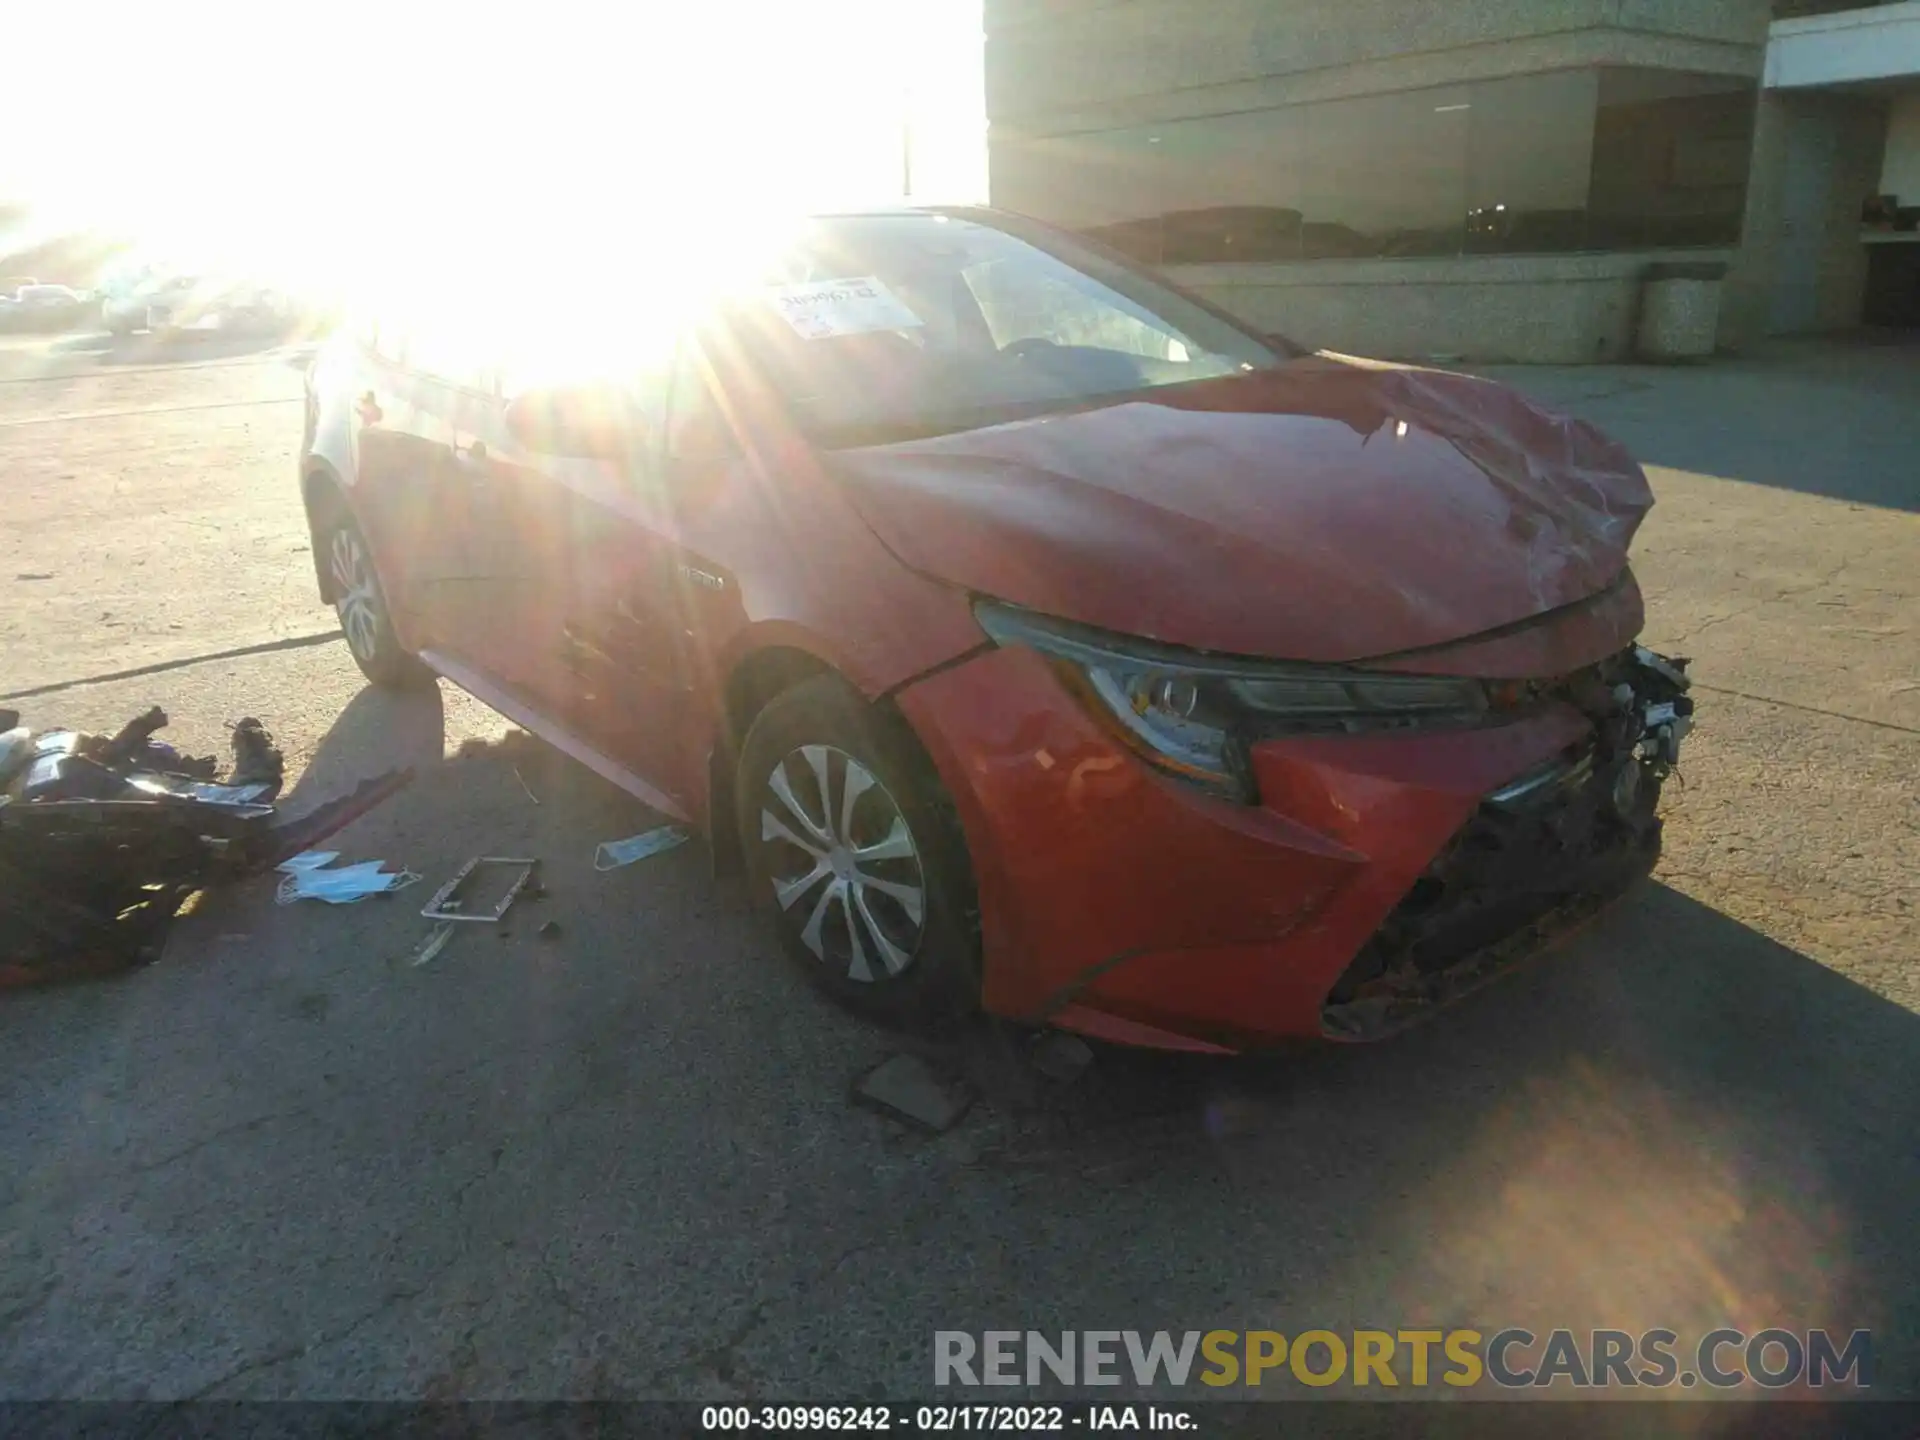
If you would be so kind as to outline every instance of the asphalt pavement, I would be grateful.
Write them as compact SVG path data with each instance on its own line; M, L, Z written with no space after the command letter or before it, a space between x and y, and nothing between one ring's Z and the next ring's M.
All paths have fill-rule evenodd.
M1659 502L1638 550L1653 639L1694 655L1702 702L1657 879L1568 945L1391 1044L1218 1064L1103 1049L1075 1084L1036 1078L1012 1036L986 1030L934 1059L968 1073L980 1098L953 1131L930 1137L848 1103L857 1077L909 1043L836 1012L789 972L735 886L714 881L698 843L602 875L593 846L659 820L543 746L460 747L509 727L451 689L401 698L366 690L316 600L294 483L299 358L279 351L187 356L17 348L0 356L0 578L10 579L0 686L32 724L109 728L157 701L183 748L224 753L224 722L257 714L288 749L302 805L401 762L421 778L330 846L421 873L414 889L352 907L277 906L269 882L215 894L180 923L161 963L112 980L0 994L0 1398L905 1398L930 1392L935 1330L1527 1328L1871 1328L1881 1394L1920 1389L1920 1265L1908 1231L1920 1199L1920 947L1915 934L1920 657L1913 573L1920 550L1920 356L1904 350L1796 352L1688 371L1528 371L1507 377L1610 425L1649 461ZM416 966L426 893L475 852L541 855L549 894Z

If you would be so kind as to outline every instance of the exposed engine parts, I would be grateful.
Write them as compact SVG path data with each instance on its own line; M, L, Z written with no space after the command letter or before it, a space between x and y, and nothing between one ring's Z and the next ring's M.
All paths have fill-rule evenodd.
M1660 769L1662 779L1678 766L1681 743L1691 728L1694 703L1686 693L1692 683L1685 670L1690 662L1685 658L1667 659L1636 644L1632 654L1643 671L1650 672L1673 689L1673 694L1667 699L1644 698L1640 700L1643 735L1638 751L1642 761Z
M1615 813L1623 819L1651 813L1663 783L1678 765L1682 742L1691 728L1694 703L1689 695L1688 659L1663 657L1638 644L1570 680L1564 694L1594 722L1594 740L1585 768L1604 779Z
M1596 912L1651 869L1660 852L1661 828L1657 808L1663 783L1674 771L1694 714L1686 659L1664 657L1637 645L1555 687L1540 687L1539 698L1572 702L1593 722L1589 741L1490 794L1382 925L1336 984L1322 1013L1328 1034L1374 1039L1489 978Z

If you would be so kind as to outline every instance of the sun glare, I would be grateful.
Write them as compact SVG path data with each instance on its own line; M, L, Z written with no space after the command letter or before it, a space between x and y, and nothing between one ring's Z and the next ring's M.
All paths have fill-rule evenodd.
M436 3L201 4L74 6L90 28L84 68L11 66L0 107L7 134L34 138L0 158L0 201L24 207L36 232L98 234L148 260L202 274L229 273L339 305L437 307L475 321L535 307L580 318L581 332L614 317L671 319L753 261L786 216L806 209L899 200L910 171L915 198L984 199L979 0L721 0L605 6L558 0L510 9Z

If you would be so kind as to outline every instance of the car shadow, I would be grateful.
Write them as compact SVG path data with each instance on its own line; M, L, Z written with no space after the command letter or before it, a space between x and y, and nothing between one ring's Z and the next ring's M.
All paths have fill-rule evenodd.
M503 791L545 810L549 824L573 824L587 845L663 822L662 817L550 745L522 731L511 730L498 741L465 740L450 756L446 705L440 684L405 690L389 690L367 685L342 709L281 804L290 815L299 815L319 804L348 793L364 781L389 772L412 768L417 784L457 790L462 786ZM441 772L445 766L457 768L460 776L451 782Z
M301 813L318 804L350 792L361 782L388 772L409 768L419 772L441 761L445 748L445 709L438 685L402 691L366 686L352 698L336 718L293 786L282 796L282 806L291 813Z

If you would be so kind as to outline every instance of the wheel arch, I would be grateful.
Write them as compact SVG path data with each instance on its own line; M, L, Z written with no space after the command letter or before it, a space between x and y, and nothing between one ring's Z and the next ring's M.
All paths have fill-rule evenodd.
M309 456L301 475L301 493L310 536L310 556L321 601L331 605L338 597L322 551L325 523L342 511L351 514L351 507L339 477L330 464L318 456Z
M877 691L861 682L844 666L820 650L797 642L789 633L739 655L725 676L718 727L708 754L706 829L717 873L736 874L742 867L733 822L735 781L741 747L757 716L776 698L799 685L827 675L836 678L910 738L926 760L930 773L938 773L917 732L892 698L898 685Z
M838 667L816 652L791 643L777 642L754 649L739 657L728 672L722 690L719 724L708 758L707 834L716 873L737 876L744 868L733 818L736 774L741 745L754 720L778 695L822 675L835 675L857 690Z
M957 930L948 931L948 946L934 973L942 978L921 984L912 1011L885 1012L895 1020L947 1022L976 1012L981 1003L983 973L978 889L970 839L926 743L896 700L897 686L872 694L818 654L797 647L770 645L747 656L727 678L727 772L715 777L714 806L725 805L725 814L710 813L716 870L737 875L758 874L758 864L741 850L759 832L756 822L741 823L738 783L742 750L754 751L757 776L768 755L780 756L790 742L775 731L772 750L751 737L759 717L788 697L802 699L816 717L824 709L839 721L853 711L850 755L871 747L863 762L895 773L886 785L904 784L893 803L915 814L915 837L925 865L941 862L925 873L930 890L937 883L950 902L948 913ZM801 689L830 692L802 697L794 694ZM831 726L824 733L830 738L840 732Z

